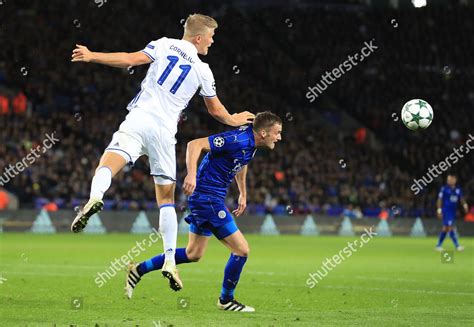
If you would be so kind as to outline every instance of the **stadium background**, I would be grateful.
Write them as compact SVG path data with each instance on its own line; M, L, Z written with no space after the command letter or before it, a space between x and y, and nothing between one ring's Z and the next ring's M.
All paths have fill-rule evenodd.
M95 2L19 2L2 8L2 63L0 76L1 94L10 100L9 108L2 107L1 126L0 168L26 157L32 147L54 131L60 142L4 187L18 199L20 208L39 208L49 201L55 201L60 208L70 209L88 197L90 180L103 150L127 112L124 108L137 92L147 67L135 67L128 71L95 65L73 64L68 60L76 42L98 51L136 51L160 36L180 37L182 33L181 21L190 11L200 11L215 15L220 25L216 32L215 43L206 59L215 74L218 95L231 112L272 110L285 119L284 141L274 153L261 153L252 163L248 180L250 213L284 213L289 205L295 213L327 213L338 216L349 203L361 209L366 216L377 216L381 209L397 207L396 212L401 216L434 217L436 195L447 174L440 176L418 196L409 189L415 178L420 179L431 165L447 157L455 146L463 144L472 130L474 94L473 80L472 7L434 1L428 8L418 10L402 5L397 9L363 5L356 2L301 2L299 6L270 1L257 4L247 0L234 5L205 2L196 7L190 2L167 4L165 16L161 7L144 0L133 5L128 1L106 2L100 8ZM150 209L154 207L154 194L146 160L141 159L136 166L118 176L106 196L106 207L113 209ZM186 206L180 187L185 174L184 154L186 141L226 129L208 115L201 99L197 95L185 111L179 127L177 152L179 173L177 195L180 206ZM372 40L378 48L364 61L336 81L312 104L306 99L307 88L319 82L321 75L337 66ZM399 114L402 104L413 97L427 100L434 107L435 119L429 130L417 133L408 131L391 113ZM450 170L457 174L469 203L473 203L474 180L472 176L472 159L464 158ZM229 198L229 206L236 202L235 187ZM23 108L22 100L26 100L26 112ZM12 108L16 99L19 109ZM137 21L136 16L149 18Z
M362 233L363 227L380 224L378 217L387 218L394 235L410 235L416 217L421 217L428 235L436 235L439 222L435 218L437 194L448 173L442 174L416 196L410 189L414 179L421 179L432 165L443 160L474 133L474 2L467 0L451 1L431 0L425 8L415 9L410 1L369 0L265 1L104 1L46 1L0 0L0 172L24 158L53 131L60 141L22 172L0 187L0 231L30 231L34 221L46 214L58 231L66 231L76 207L88 199L91 178L103 150L127 113L125 107L138 91L148 66L118 69L92 64L72 64L69 59L75 44L83 44L93 51L138 51L149 42L163 36L181 38L183 20L191 13L199 12L214 16L219 24L209 55L202 59L209 64L215 76L218 96L230 112L271 110L284 118L283 140L273 152L259 151L249 170L247 216L241 219L244 232L259 232L270 213L281 233L300 233L306 215L312 215L322 234L337 234L341 229L344 216L364 216L359 220L351 218L356 233ZM143 210L154 227L158 222L153 186L146 159L142 158L115 178L105 198L106 209L100 216L107 231L129 231L137 215ZM180 190L185 174L185 145L188 140L228 129L209 116L201 99L196 95L183 113L177 137L178 181L176 194L180 218L186 209L186 200ZM322 75L336 67L372 40L378 48L367 58L334 82L312 103L306 97L309 88L319 83ZM434 110L434 121L427 130L415 133L405 128L398 117L403 104L414 97L429 101ZM467 154L448 171L455 174L470 206L471 218L474 214L473 154ZM8 270L18 254L5 254L22 243L36 245L12 233L2 233L2 271ZM396 245L422 263L421 254L405 246L408 241L394 237L386 244L380 259ZM472 254L457 261L464 273L460 278L467 288L472 287ZM58 235L58 244L34 237L45 248L52 246L80 252L65 235ZM325 250L333 240L322 237L304 241L312 247ZM474 234L474 222L462 222L459 229L461 236ZM229 207L235 206L237 191L234 184L227 201ZM436 240L428 238L425 250L430 251ZM95 258L99 266L110 257ZM393 273L406 274L406 270L401 268ZM386 259L396 263L396 254ZM1 302L12 300L5 294ZM294 260L304 256L301 252Z
M136 51L160 36L181 37L182 29L180 22L191 11L200 11L215 15L220 25L216 32L215 43L206 59L215 74L218 95L231 112L272 110L284 118L284 140L274 153L262 153L252 162L248 180L250 213L271 212L282 215L290 205L294 213L312 212L339 215L348 204L361 208L365 215L377 215L381 209L395 207L400 216L434 217L436 195L447 175L440 176L416 197L409 188L415 178L420 179L432 164L444 159L454 147L464 143L472 129L474 95L473 86L472 6L449 4L439 1L422 10L414 10L410 3L397 9L363 5L357 2L331 1L304 2L294 5L271 1L256 3L244 0L233 5L207 2L196 7L192 2L159 6L148 1L132 4L126 1L106 2L100 7L94 2L18 2L2 8L2 55L0 75L1 95L10 99L10 108L0 116L1 125L0 168L26 157L31 146L42 141L46 133L55 131L60 142L21 174L6 184L5 189L18 198L20 208L38 208L50 201L55 201L60 208L70 209L88 197L90 180L101 153L127 112L124 107L137 92L148 67L136 67L128 71L95 65L73 64L68 60L76 42L98 51ZM141 159L136 166L118 176L107 195L106 207L117 209L154 208L154 194L146 160ZM226 129L208 115L201 99L197 95L185 110L178 132L178 201L185 206L180 186L185 174L184 154L186 141ZM340 78L311 104L305 96L308 87L316 84L324 72L336 67L371 40L379 48L365 60ZM418 133L408 131L391 113L399 113L404 102L417 97L427 100L434 108L435 120L428 130ZM453 167L469 203L473 203L472 159L466 158ZM18 92L26 97L26 112L16 112L11 106ZM358 128L367 132L366 139L354 137ZM236 201L235 187L229 199L229 206Z

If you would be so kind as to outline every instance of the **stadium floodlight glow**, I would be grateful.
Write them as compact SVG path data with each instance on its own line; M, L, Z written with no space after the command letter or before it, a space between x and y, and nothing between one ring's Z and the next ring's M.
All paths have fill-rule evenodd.
M417 8L425 7L427 4L427 0L413 0L411 1L414 7Z

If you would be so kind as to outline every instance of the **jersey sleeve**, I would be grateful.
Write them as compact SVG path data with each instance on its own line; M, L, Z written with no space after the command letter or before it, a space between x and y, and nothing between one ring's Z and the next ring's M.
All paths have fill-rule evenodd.
M212 72L208 64L203 64L203 68L201 71L201 76L200 95L206 97L215 97L216 95L216 89L214 77Z
M239 150L241 145L237 137L233 134L229 134L227 131L223 133L217 134L209 136L208 138L210 146L210 150L211 154L232 153Z
M158 58L159 52L159 48L166 38L163 37L163 38L157 40L151 41L147 44L145 48L141 50L144 53L153 61L154 61Z

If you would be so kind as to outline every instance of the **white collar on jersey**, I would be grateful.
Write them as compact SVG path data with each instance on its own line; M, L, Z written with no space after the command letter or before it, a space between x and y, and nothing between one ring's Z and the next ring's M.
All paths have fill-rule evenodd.
M180 39L186 42L185 45L186 43L186 47L189 47L187 48L192 49L193 52L197 54L198 52L198 51L195 45L189 41L184 39Z

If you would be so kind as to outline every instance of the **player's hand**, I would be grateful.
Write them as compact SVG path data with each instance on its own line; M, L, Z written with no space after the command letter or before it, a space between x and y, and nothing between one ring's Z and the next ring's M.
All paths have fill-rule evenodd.
M85 46L81 46L83 45L76 44L76 48L73 50L71 62L90 62L92 59L92 52Z
M437 218L441 220L442 218L442 212L437 212Z
M189 175L189 174L185 177L183 185L183 190L185 195L190 196L194 191L196 187L196 176L194 175Z
M238 204L238 208L234 210L233 211L232 213L237 217L243 214L245 210L247 205L246 200L246 196L244 196L241 194L240 196L239 194Z
M469 213L469 205L466 203L464 203L463 207L466 215Z
M234 125L232 126L239 126L244 125L250 123L252 123L255 117L255 116L253 113L246 111L238 113L232 115L234 121Z

